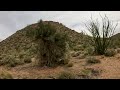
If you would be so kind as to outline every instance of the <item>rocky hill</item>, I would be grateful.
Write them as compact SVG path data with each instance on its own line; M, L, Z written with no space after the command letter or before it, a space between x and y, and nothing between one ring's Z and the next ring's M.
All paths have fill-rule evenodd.
M111 46L115 48L120 48L120 33L119 33L117 34L116 34L111 37L112 39L112 41Z
M36 45L33 41L33 38L28 37L27 35L27 31L29 30L33 30L34 27L34 29L37 28L37 24L39 23L35 23L35 24L30 25L26 27L21 30L19 30L15 33L6 39L1 42L0 43L0 59L3 60L10 56L13 60L13 57L21 60L21 58L23 59L35 57L35 55L36 51L37 51L35 47L36 47ZM44 24L50 23L50 25L52 25L58 32L62 32L67 34L69 38L70 41L69 42L70 46L71 44L73 48L74 47L79 44L81 44L86 41L84 39L86 36L80 33L75 32L77 31L72 30L60 23L51 21L44 21Z

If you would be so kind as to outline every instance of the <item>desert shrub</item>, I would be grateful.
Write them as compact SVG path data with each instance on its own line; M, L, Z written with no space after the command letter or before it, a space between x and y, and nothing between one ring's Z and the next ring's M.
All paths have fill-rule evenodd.
M106 56L110 57L115 55L116 53L114 49L109 49L105 52L105 56Z
M98 54L102 55L105 54L106 51L111 44L112 40L111 39L112 34L113 35L116 28L117 24L114 26L113 22L109 20L107 16L103 17L105 18L102 17L102 25L100 25L100 21L99 23L97 19L95 22L92 18L91 20L88 26L87 24L86 26L88 30L91 34L93 39L92 38L94 49L95 49L95 53Z
M63 71L63 73L62 71L58 77L58 79L75 79L75 75L69 72L65 71Z
M91 70L89 69L83 69L81 72L82 75L90 76L91 74Z
M86 63L89 64L93 64L100 63L100 60L96 59L96 58L91 56L91 57L86 58Z
M5 56L0 62L1 65L5 65L13 63L14 60L15 62L14 58L11 57L13 56Z
M13 61L10 61L7 65L7 66L12 67L14 67L18 64L16 62L12 60Z
M73 63L69 63L65 66L70 67L74 66L73 65Z
M73 50L76 51L83 51L84 49L84 47L82 45L78 45L74 47Z
M67 35L63 33L59 32L58 33L54 27L53 27L48 23L45 24L42 20L39 22L38 23L38 27L34 30L30 30L28 31L30 38L31 36L36 40L34 40L36 44L37 42L38 46L39 47L36 47L38 51L37 54L39 55L37 55L39 59L40 63L40 66L47 66L51 67L62 64L68 63L69 60L66 57L67 47L68 49L67 44Z
M32 63L31 58L27 57L29 58L25 58L24 61L26 63L31 63L31 61Z
M10 67L15 67L16 65L20 65L25 63L23 61L19 59L14 57L15 56L7 56L5 57L3 58L5 59L0 60L0 64L2 65L6 65Z
M80 55L82 53L79 51L75 52L72 52L71 55L72 57L76 57Z
M81 74L77 76L77 79L91 79L91 77L87 75L83 75Z
M11 57L7 63L7 66L11 67L15 67L15 66L24 64L25 63L21 60L16 58L17 59L12 58Z
M85 54L88 55L94 55L94 53L95 51L93 47L87 47L85 50Z
M21 59L23 59L24 58L24 54L21 54L20 52L19 57Z
M102 71L103 70L100 70L92 68L83 68L85 69L81 70L81 74L79 76L83 79L88 79L95 78L95 77L100 75Z
M76 58L79 59L83 59L87 56L85 54L81 54Z
M3 71L0 75L0 79L13 79L13 77L10 73Z

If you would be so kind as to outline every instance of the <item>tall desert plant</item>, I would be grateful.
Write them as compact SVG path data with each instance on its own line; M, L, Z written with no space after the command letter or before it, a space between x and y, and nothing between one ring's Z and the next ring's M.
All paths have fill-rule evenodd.
M38 45L37 49L38 53L38 55L37 55L40 62L40 65L43 66L55 66L61 64L63 64L67 62L66 54L67 50L67 35L63 33L60 33L59 31L59 34L53 26L52 27L50 23L46 23L41 20L38 23L38 25L36 29L34 30L29 31L29 34L34 37L35 41Z
M102 55L105 54L106 51L109 45L111 45L111 35L112 37L116 28L117 24L115 25L113 25L113 22L109 20L107 16L105 14L105 17L101 17L102 19L102 25L98 20L94 21L91 17L91 20L89 24L87 25L86 26L88 30L91 34L93 38L92 41L94 42L93 45L95 49L95 53L98 54Z

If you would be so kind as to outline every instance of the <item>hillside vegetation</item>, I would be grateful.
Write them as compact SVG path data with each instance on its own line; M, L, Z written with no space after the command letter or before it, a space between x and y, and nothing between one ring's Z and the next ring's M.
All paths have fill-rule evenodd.
M37 45L33 37L29 37L28 34L28 32L32 31L38 28L38 23L34 24L28 26L21 30L19 30L15 33L6 39L1 42L0 43L0 62L1 66L3 64L10 64L11 62L11 65L16 63L16 65L19 64L24 64L26 62L31 62L32 57L33 58L34 58L38 57L36 55L38 54L36 54L38 50L37 49L38 46ZM47 24L49 23L51 27L55 27L53 28L55 29L57 33L62 33L67 34L69 39L68 38L68 43L71 51L74 50L84 49L83 47L86 47L87 45L85 40L88 40L87 42L89 41L88 38L88 36L86 36L80 33L78 33L75 31L68 28L60 23L51 21L45 21L42 23ZM79 45L85 45L82 47ZM81 48L78 48L79 47Z
M120 65L119 66L120 58L120 48L119 50L120 44L119 40L120 38L120 34L117 34L110 37L112 39L112 43L107 49L105 53L101 55L95 53L94 42L92 37L84 34L83 33L79 33L73 30L72 30L60 23L51 21L42 21L42 25L40 22L30 25L29 25L22 29L17 31L17 32L12 35L4 40L0 42L0 78L3 79L84 79L115 78L120 78L120 69L119 71ZM101 41L102 38L97 38L98 41Z

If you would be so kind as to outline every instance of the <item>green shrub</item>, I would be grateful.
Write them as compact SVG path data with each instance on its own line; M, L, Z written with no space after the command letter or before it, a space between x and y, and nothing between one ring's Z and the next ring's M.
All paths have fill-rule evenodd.
M3 60L1 60L0 64L2 65L15 66L16 65L15 60L16 59L12 56L6 56L6 58L5 56Z
M81 74L79 76L83 79L90 79L95 78L95 77L100 75L102 71L103 70L100 70L92 68L83 68L85 69L81 70Z
M19 59L14 57L15 56L8 56L4 57L1 61L0 59L0 65L6 65L10 67L15 67L16 65L20 65L25 63L23 61Z
M10 61L7 66L12 67L14 67L18 64L14 61Z
M58 77L58 79L75 79L75 75L69 72L63 71L63 73L62 71Z
M86 76L90 76L92 72L91 71L90 69L86 69L86 68L82 70L81 73L81 74Z
M109 49L105 52L105 56L106 56L110 57L115 55L116 53L114 49Z
M96 59L97 58L90 56L92 57L88 57L86 60L86 63L89 64L93 64L100 63L100 60Z

